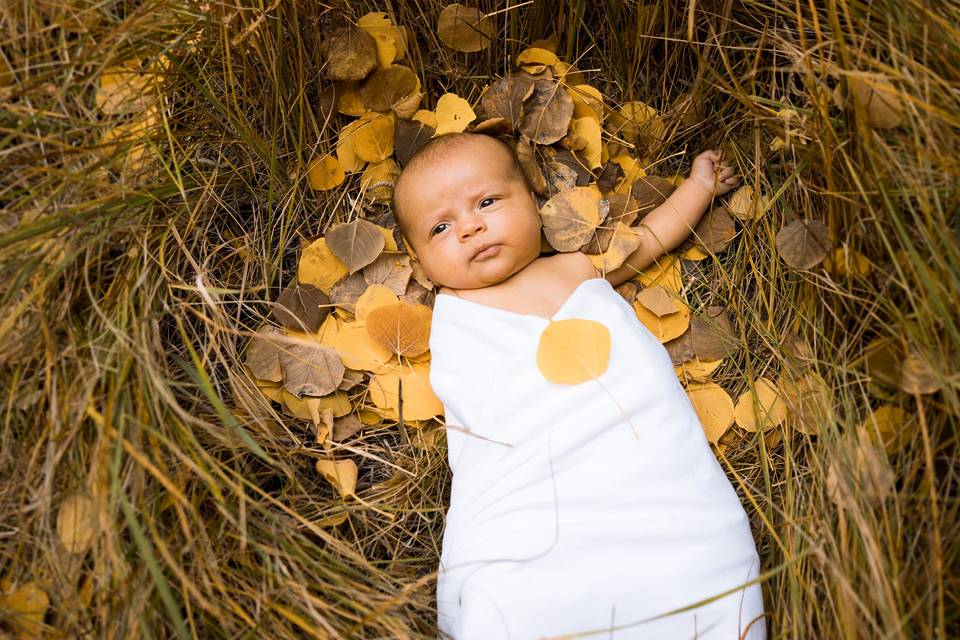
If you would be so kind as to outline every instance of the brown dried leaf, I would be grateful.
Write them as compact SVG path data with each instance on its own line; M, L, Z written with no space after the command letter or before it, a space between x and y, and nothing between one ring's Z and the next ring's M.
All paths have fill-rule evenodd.
M452 49L463 52L472 52L479 51L488 47L492 40L495 30L493 22L476 8L455 3L447 6L441 11L438 22L438 36L443 43Z
M335 349L319 344L289 344L284 346L279 355L280 365L283 372L284 389L298 398L304 395L313 396L324 396L336 390L343 378L345 369L343 362Z
M601 218L600 205L601 205L600 192L592 187L577 187L560 193L550 198L539 211L543 221L543 230L548 242L558 251L564 252L575 251L591 238Z
M655 176L643 176L634 181L630 189L630 193L636 202L636 205L640 214L645 215L665 201L673 192L677 187L665 179Z
M638 216L639 212L635 202L627 193L614 194L605 199L609 204L609 213L597 228L596 232L589 242L581 250L582 252L595 255L607 250L616 228L619 222L628 227L632 225Z
M396 122L395 129L395 155L398 163L402 168L416 152L429 141L435 132L434 128L415 120L405 120L401 119Z
M513 129L506 118L499 117L495 117L472 123L467 126L466 131L476 133L484 133L492 135L507 134L512 133Z
M611 191L619 180L624 174L622 167L618 163L614 162L608 161L603 167L597 180L597 185L602 193L607 193Z
M520 124L523 113L523 103L534 92L534 82L528 78L512 74L508 74L494 82L481 97L481 107L486 118L505 117L510 123L513 129L517 128Z
M716 206L701 218L693 233L694 245L706 252L720 253L726 249L732 241L736 234L736 226L733 218L723 206Z
M711 306L691 318L689 331L693 355L702 360L708 361L726 358L735 354L740 345L737 341L736 332L729 314L725 308L718 306Z
M362 271L357 271L341 281L331 288L329 296L332 302L338 307L340 307L354 314L356 302L369 286L364 277Z
M782 228L778 233L775 242L777 252L787 265L795 269L802 270L809 269L823 260L831 247L829 239L829 231L825 224L818 220L808 220L798 219Z
M413 271L410 265L410 257L402 252L384 252L362 270L364 278L368 285L376 284L386 286L398 296L405 293Z
M326 72L328 77L333 80L359 81L364 78L378 66L378 56L376 40L367 32L352 25L348 25L337 29L322 43L321 47L326 63Z
M636 295L635 300L659 317L678 312L674 304L673 299L667 292L667 290L660 286L645 287L640 293Z
M291 329L302 331L315 332L329 313L329 298L321 290L310 284L298 284L294 282L289 285L281 292L272 310L273 317L284 326Z
M360 96L366 106L374 111L383 112L389 111L399 102L416 91L419 83L417 76L413 70L405 66L392 64L374 70L359 89Z
M281 382L283 377L279 361L279 348L275 338L284 335L272 327L264 327L259 329L247 347L245 364L256 379L273 382Z
M520 131L534 142L541 144L551 144L563 138L567 133L573 113L573 102L568 93L564 91L558 82L553 80L537 80L532 93L523 104L523 114L520 124Z
M385 240L383 235L374 224L362 219L358 219L350 223L339 224L328 230L325 237L327 245L334 255L347 265L350 275L374 261L384 248Z
M547 185L544 175L537 161L535 147L526 136L521 135L516 147L516 155L520 165L530 185L535 192L541 194L545 193Z
M335 419L332 431L331 439L336 442L341 442L346 441L362 429L364 425L355 414L351 413Z

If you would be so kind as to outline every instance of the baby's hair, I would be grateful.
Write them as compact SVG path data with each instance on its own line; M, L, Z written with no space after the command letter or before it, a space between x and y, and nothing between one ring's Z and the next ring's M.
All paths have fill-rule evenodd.
M482 137L490 139L501 145L508 153L514 168L519 174L529 189L530 187L526 174L523 170L513 148L508 144L495 136L482 133L460 132L459 133L445 134L430 140L419 149L408 159L395 183L394 192L395 195L404 175L412 168L424 163L441 159L451 152L456 147L466 141ZM404 241L408 247L408 251L412 252L412 246L409 240L409 229L404 220L401 209L395 197L393 203L393 214L399 228Z

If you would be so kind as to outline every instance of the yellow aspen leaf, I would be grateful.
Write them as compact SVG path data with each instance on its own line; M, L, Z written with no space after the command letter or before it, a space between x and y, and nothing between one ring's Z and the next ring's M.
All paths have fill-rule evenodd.
M400 167L391 156L381 161L368 164L361 176L361 190L365 197L374 202L388 202L392 201L395 184L400 172Z
M433 137L453 133L458 133L464 131L469 123L476 119L476 115L468 101L452 93L446 93L438 100L436 108L436 129Z
M394 239L392 230L382 226L373 224L382 235L384 235L385 240L384 251L391 252L396 252L399 250L395 239Z
M443 403L437 398L429 384L429 365L425 363L412 363L385 373L374 375L369 384L370 397L376 407L380 409L380 414L392 419L399 419L399 408L401 397L398 392L402 380L403 420L425 420L443 414Z
M766 212L769 206L769 199L762 194L756 194L750 185L744 185L734 191L725 205L729 212L742 220L757 219L763 216Z
M436 130L438 123L436 113L429 110L422 109L415 112L415 113L411 119L421 123L432 129Z
M365 161L358 156L355 151L354 140L354 135L362 123L360 120L355 120L344 126L339 132L336 153L338 161L346 172L352 173L363 168Z
M258 379L256 382L258 388L265 397L273 402L282 403L284 390L281 383L275 383Z
M349 269L328 247L325 238L319 238L307 246L303 251L300 258L298 269L298 282L313 285L328 295L333 285L349 275Z
M543 71L547 66L553 67L560 61L555 53L548 50L532 47L530 47L519 53L516 58L516 65L522 68L529 73L533 74L537 74Z
M406 52L406 35L403 29L394 25L384 12L370 12L358 19L357 25L376 39L379 63L382 67L388 65L399 59L403 58Z
M349 512L345 511L338 514L317 520L313 524L320 527L333 527L343 523L348 518Z
M852 109L854 101L865 110L867 124L871 127L879 129L890 129L900 126L903 122L903 115L904 109L900 91L880 74L865 73L847 76L848 93L843 93L841 84L836 86L834 96L841 108Z
M358 469L356 464L352 459L336 460L337 461L322 459L316 461L316 469L332 486L340 492L341 497L355 496L356 487L358 475Z
M761 377L756 380L753 389L745 392L738 399L734 411L736 423L749 432L755 432L759 429L766 431L782 423L787 417L787 406L778 387L769 379Z
M610 114L608 121L614 135L634 144L649 144L660 140L664 132L664 124L656 109L642 102L627 102L618 110Z
M732 400L725 390L717 384L710 382L687 385L686 392L688 397L700 420L706 439L715 445L734 422L734 405Z
M622 266L626 260L639 246L641 242L641 229L630 227L618 221L606 248L598 254L588 256L595 267L605 274Z
M902 408L889 403L885 403L872 412L858 427L863 433L874 441L882 444L886 452L891 455L895 454L916 435L918 425L916 420L908 420L907 412Z
M369 334L386 346L395 354L410 357L418 356L428 351L432 314L431 308L421 304L398 303L383 305L370 311L366 318L366 327Z
M49 598L46 592L40 588L36 582L28 582L13 591L8 584L3 584L2 593L0 593L0 610L4 610L10 614L4 618L9 622L14 631L20 634L20 638L39 638L43 629L43 621L49 606Z
M696 357L673 367L677 377L681 382L685 384L690 380L697 381L705 380L723 363L723 359L711 360L703 360Z
M374 310L381 307L398 304L399 300L398 296L389 288L380 284L373 284L368 286L362 295L357 299L354 313L356 321L361 324L365 323L368 315Z
M149 73L139 73L140 59L132 59L118 66L107 70L102 73L95 99L97 105L103 113L111 115L126 112L141 111L154 101L153 91L154 75Z
M395 368L398 362L391 350L370 336L363 323L355 321L343 323L336 337L332 339L333 344L345 366L354 370L362 370L377 373L390 371Z
M839 277L849 277L854 276L865 278L871 272L871 264L868 258L860 252L845 245L835 249L825 257L823 264L824 268L833 275Z
M661 343L677 338L685 332L689 326L690 314L689 307L679 299L672 300L677 312L661 317L650 311L637 300L632 305L638 318Z
M610 332L606 326L593 320L574 318L555 321L551 320L541 334L536 357L539 370L549 381L559 384L576 384L599 377L607 370L610 354Z
M589 85L584 84L582 85L568 86L566 90L571 97L574 106L573 117L578 118L588 117L593 119L600 123L604 121L604 99L600 91Z
M574 118L571 122L571 131L585 142L583 157L587 160L588 165L591 170L595 170L601 166L602 145L601 136L601 128L599 122L593 118L589 117L583 118Z
M327 154L326 156L314 159L309 165L307 170L309 182L312 188L319 191L323 191L335 188L342 183L345 177L345 171L336 158Z
M586 80L582 72L574 65L569 64L560 60L552 67L558 80L566 85L581 85L585 84Z
M453 3L445 7L440 13L437 30L440 40L447 46L455 50L463 52L474 52L479 51L489 46L494 35L494 25L491 19L475 8Z
M693 261L699 261L710 256L701 249L695 245L691 245L682 255L682 258Z
M379 162L392 154L394 149L394 114L390 113L386 115L374 112L370 112L361 117L357 122L357 127L350 136L354 152L359 159L370 162Z
M830 419L832 400L832 396L824 378L814 371L807 371L798 377L782 376L779 381L782 396L787 407L789 425L801 433L810 434L816 434L824 423Z
M640 178L647 176L645 169L639 161L628 154L621 154L611 157L611 161L619 165L623 171L624 175L617 184L614 191L617 193L629 192L634 182Z
M680 267L680 263L676 256L671 254L658 258L637 276L638 281L645 286L659 285L669 290L679 293L682 287Z
M93 502L89 496L78 493L68 496L61 505L57 515L56 528L61 542L66 550L71 553L78 554L85 552L92 544L95 536L96 520L96 515Z

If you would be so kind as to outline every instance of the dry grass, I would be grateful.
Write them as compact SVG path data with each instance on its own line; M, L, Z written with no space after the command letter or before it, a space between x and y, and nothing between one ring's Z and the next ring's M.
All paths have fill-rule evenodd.
M714 279L693 286L690 301L729 304L745 348L721 370L721 382L735 395L746 389L746 375L775 376L786 365L781 341L790 327L812 348L808 365L825 378L833 394L815 437L791 431L777 444L747 433L730 441L723 460L752 518L763 563L771 638L943 638L960 636L957 521L960 322L960 227L957 186L960 115L959 7L953 3L883 0L671 2L640 16L635 3L536 0L498 15L498 40L485 52L459 55L440 45L432 29L441 2L265 2L245 4L49 0L0 3L0 270L0 388L4 391L0 453L0 575L15 585L36 581L51 599L43 630L45 637L434 637L434 583L449 482L443 446L431 452L411 446L405 426L384 423L339 448L360 463L359 494L365 504L341 502L312 467L324 453L303 425L275 413L245 378L237 356L293 273L299 241L355 213L356 183L320 197L305 184L304 165L317 150L329 148L341 122L323 122L315 103L323 75L318 45L323 31L371 10L390 10L417 35L410 61L434 97L447 90L475 100L485 81L505 72L524 43L557 32L561 59L577 61L592 83L618 102L641 98L669 114L679 95L691 95L699 111L691 120L672 116L670 142L657 152L663 174L679 169L707 145L727 145L746 177L776 197L771 214L745 226ZM120 166L137 136L104 146L101 136L125 118L103 116L93 103L101 71L133 57L152 62L168 56L159 92L162 118L150 133L144 166ZM776 230L797 217L823 220L835 241L863 252L875 266L867 279L834 279L819 266L803 273L787 269L772 247ZM895 336L924 354L943 390L916 396L871 385L864 367L863 346L877 336ZM852 73L878 71L893 82L906 104L906 126L886 132L866 127L862 112L844 114L831 99L832 88ZM915 415L916 428L899 454L858 459L855 427L884 398ZM81 556L63 552L54 525L64 497L80 489L95 495L100 531L92 550ZM790 127L809 142L775 154L768 145L786 126L776 113L787 106L803 116ZM345 510L350 518L336 529L316 524ZM0 631L17 627L14 613L0 610Z

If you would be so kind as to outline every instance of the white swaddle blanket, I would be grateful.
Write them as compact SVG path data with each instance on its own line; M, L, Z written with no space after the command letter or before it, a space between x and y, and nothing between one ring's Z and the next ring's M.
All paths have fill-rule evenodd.
M514 313L445 294L436 295L430 340L432 389L444 404L452 479L451 502L446 518L437 588L438 629L458 640L522 640L595 632L581 637L733 640L749 629L747 640L763 640L766 636L760 585L740 586L758 576L759 561L746 514L737 495L709 447L698 418L674 372L668 353L607 280L598 277L581 282L552 319L584 318L603 323L611 332L611 352L607 370L597 379L574 385L559 385L545 379L535 363L540 334L550 321L540 316ZM701 607L652 621L640 622L728 591L732 593Z

